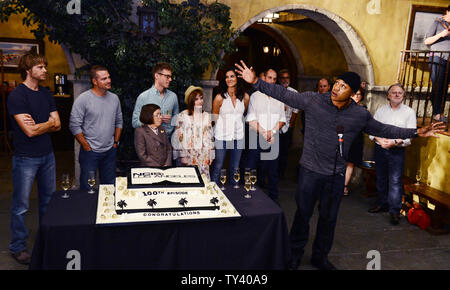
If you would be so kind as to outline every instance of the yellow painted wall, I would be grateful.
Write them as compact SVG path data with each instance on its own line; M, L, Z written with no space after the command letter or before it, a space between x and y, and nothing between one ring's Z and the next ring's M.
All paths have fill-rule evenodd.
M370 0L253 0L218 0L232 8L230 10L233 28L238 28L252 18L266 10L291 4L297 4L308 5L324 9L339 16L352 26L361 38L367 49L373 65L376 85L389 85L396 79L400 50L404 48L411 5L448 6L448 0L381 0L381 15L370 15L366 8ZM45 45L46 54L49 59L49 72L69 73L69 69L66 63L64 55L59 45L52 44L46 40ZM20 17L13 15L8 23L0 23L0 37L14 37L33 38L32 34L21 24ZM310 62L311 56L307 52L303 59L306 65ZM324 74L323 70L319 73L317 67L309 67L314 74ZM7 75L11 79L15 78L20 82L20 77L16 75ZM327 49L316 45L317 49L325 50ZM212 0L207 0L204 2L215 2ZM51 82L47 84L52 86Z
M388 85L396 80L400 51L404 48L411 5L418 5L441 6L445 7L449 4L448 0L428 0L424 1L410 0L381 0L381 14L377 15L370 15L367 11L366 7L370 0L260 0L218 0L231 7L231 16L234 29L238 28L252 18L266 10L291 4L302 4L314 6L326 10L339 16L352 26L361 38L367 49L373 64L376 85Z
M348 68L345 57L336 40L327 30L317 23L311 20L304 20L300 22L283 24L272 24L284 32L286 35L296 46L300 55L301 55L304 68L304 74L310 76L327 77L336 76L349 69Z
M405 165L405 175L411 178L415 179L415 175L419 167L422 173L422 181L432 187L450 194L450 136L439 134L439 138L418 138L414 139L411 146L407 147Z
M53 76L56 73L70 74L70 72L65 55L60 45L49 42L47 38L44 41L44 49L48 62L48 73L47 80L41 83L42 86L49 86L53 92L54 89ZM0 21L0 37L15 38L35 39L34 35L30 33L28 28L22 24L22 18L16 15L12 15L8 22L2 23ZM19 73L5 73L5 80L15 80L17 85L23 82Z

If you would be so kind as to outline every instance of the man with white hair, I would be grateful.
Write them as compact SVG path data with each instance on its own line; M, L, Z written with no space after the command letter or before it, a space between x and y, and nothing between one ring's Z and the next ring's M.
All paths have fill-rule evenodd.
M402 180L405 158L405 147L411 145L411 139L392 139L373 136L368 137L376 143L375 148L376 183L378 195L377 205L369 210L370 213L384 212L389 211L391 218L391 224L396 225L399 223L400 211L402 204L403 187ZM414 110L408 106L403 104L405 91L401 84L394 84L389 87L388 96L389 103L381 107L375 112L374 119L382 123L404 128L416 128L416 115Z

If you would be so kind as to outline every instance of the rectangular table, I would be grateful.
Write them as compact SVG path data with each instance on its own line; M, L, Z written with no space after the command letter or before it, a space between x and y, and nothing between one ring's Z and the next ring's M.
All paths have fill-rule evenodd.
M235 219L184 221L178 221L162 223L136 223L121 225L95 225L98 193L90 195L85 191L69 191L70 199L61 199L62 191L57 191L53 195L39 229L33 249L30 269L65 269L72 266L75 256L82 270L93 269L166 269L189 270L201 269L214 270L279 270L286 269L290 254L287 224L283 211L259 189L253 192L253 198L247 200L243 196L243 189L233 189L230 185L224 193L243 217Z

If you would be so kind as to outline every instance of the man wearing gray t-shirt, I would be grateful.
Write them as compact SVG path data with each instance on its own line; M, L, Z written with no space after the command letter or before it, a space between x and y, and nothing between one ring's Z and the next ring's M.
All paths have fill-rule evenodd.
M90 75L93 88L81 94L75 101L72 108L69 127L72 133L80 144L79 162L80 164L80 189L89 189L88 182L88 172L99 170L99 184L115 184L116 160L116 150L118 146L123 124L121 107L118 96L110 92L111 86L111 79L108 70L104 67L96 65L91 68Z

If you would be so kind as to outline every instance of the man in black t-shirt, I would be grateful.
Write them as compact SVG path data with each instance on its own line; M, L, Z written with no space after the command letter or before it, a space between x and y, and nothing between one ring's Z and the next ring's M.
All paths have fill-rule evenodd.
M40 221L44 214L52 193L56 190L56 182L55 159L49 133L60 130L61 125L54 98L49 90L39 86L39 82L45 80L47 71L47 61L44 56L39 56L28 52L19 60L19 70L24 82L9 94L7 105L8 111L11 116L14 135L14 151L12 159L12 167L13 189L10 230L12 238L9 248L12 255L20 264L29 264L31 258L26 246L28 231L25 224L25 215L29 207L29 198L35 179L37 183L39 198L39 215Z

